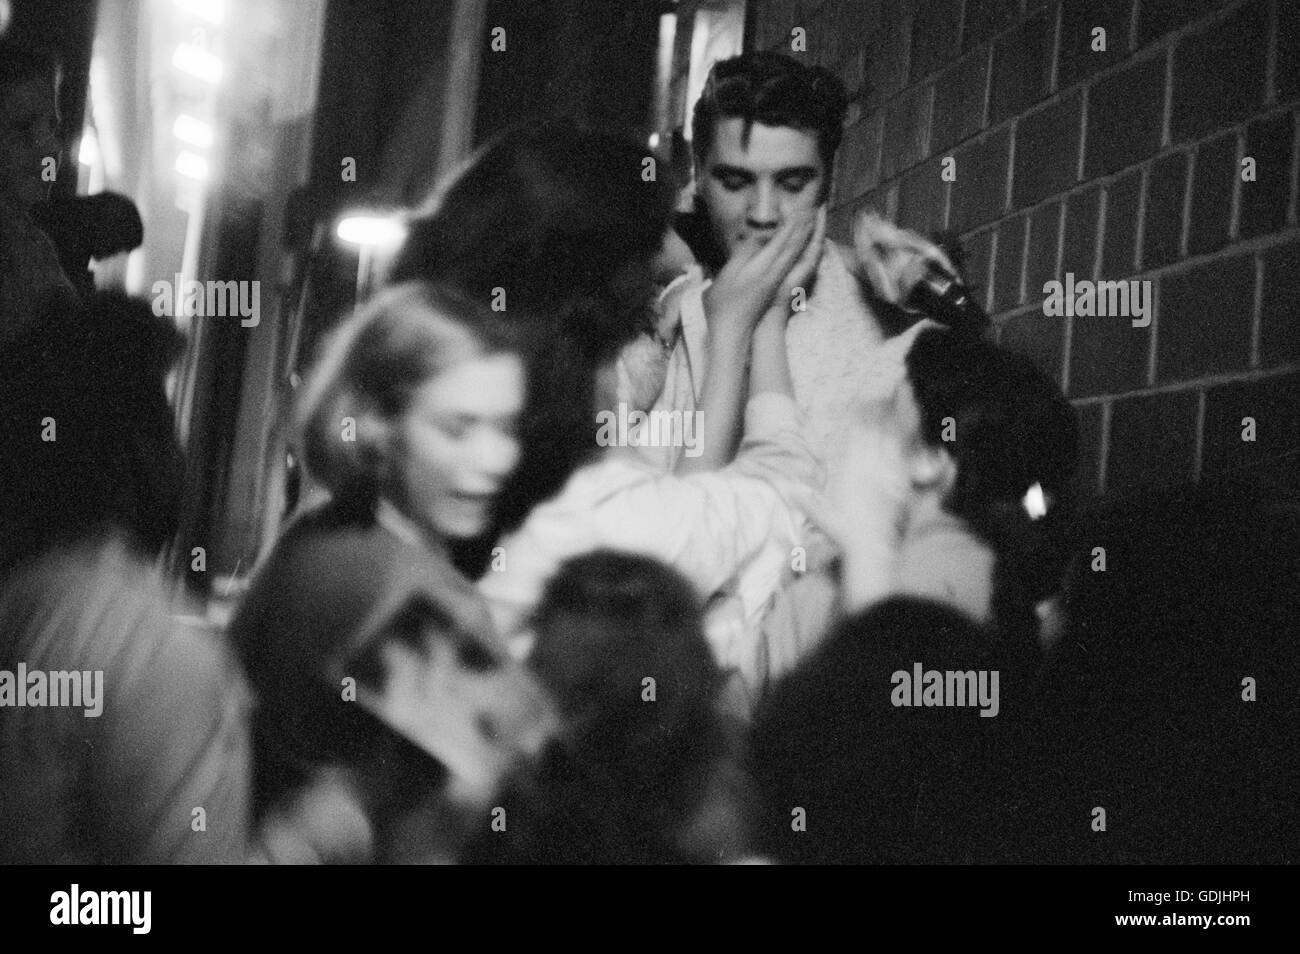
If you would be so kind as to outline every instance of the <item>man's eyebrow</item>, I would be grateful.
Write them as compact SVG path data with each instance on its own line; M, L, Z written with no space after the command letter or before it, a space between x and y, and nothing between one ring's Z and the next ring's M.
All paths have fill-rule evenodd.
M733 166L725 164L715 164L710 170L712 175L716 177L733 176L740 177L749 180L756 178L753 172L745 168Z
M797 166L781 169L776 173L776 177L781 179L795 177L816 178L819 174L819 170L813 166Z

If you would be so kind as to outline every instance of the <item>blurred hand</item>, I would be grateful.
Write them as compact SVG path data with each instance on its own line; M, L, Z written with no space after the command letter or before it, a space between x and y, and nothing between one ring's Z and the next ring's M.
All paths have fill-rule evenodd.
M262 825L261 839L269 859L278 864L363 864L372 860L374 849L374 833L355 786L344 772L338 769L322 768L317 770L310 782L283 804L272 810Z
M948 257L938 246L913 231L902 229L869 211L858 217L853 230L853 240L858 259L868 280L881 298L895 305L901 305L933 262L956 277L958 272Z

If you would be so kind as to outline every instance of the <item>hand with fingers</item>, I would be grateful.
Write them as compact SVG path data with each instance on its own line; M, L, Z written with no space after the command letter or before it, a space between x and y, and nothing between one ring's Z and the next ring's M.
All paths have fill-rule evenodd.
M704 295L704 304L712 328L751 331L769 308L779 305L788 310L793 288L809 280L820 257L825 230L826 213L824 207L811 216L787 219L766 244L748 243L740 247L719 273Z

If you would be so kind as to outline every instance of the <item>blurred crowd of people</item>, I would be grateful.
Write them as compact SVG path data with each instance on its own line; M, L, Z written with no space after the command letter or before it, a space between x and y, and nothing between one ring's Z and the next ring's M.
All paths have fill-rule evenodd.
M637 142L561 120L523 124L490 141L414 223L385 288L337 325L308 373L297 411L298 451L329 499L297 515L256 570L226 633L208 631L156 559L175 536L182 460L162 382L184 344L172 323L125 296L77 295L32 219L54 73L8 48L0 59L0 120L29 153L6 151L0 329L0 670L103 671L103 714L9 703L0 708L0 860L11 862L533 863L904 862L1287 862L1300 847L1299 668L1294 628L1300 601L1300 506L1206 486L1098 505L1078 499L1076 418L1056 384L1027 359L991 344L979 309L926 289L932 276L960 290L960 253L863 214L848 247L826 239L826 201L847 104L835 76L775 54L748 54L716 64L694 113L696 210L678 219ZM989 676L987 706L898 689L898 675L932 671ZM602 411L642 422L619 441L598 438ZM684 421L700 420L698 454L685 454Z

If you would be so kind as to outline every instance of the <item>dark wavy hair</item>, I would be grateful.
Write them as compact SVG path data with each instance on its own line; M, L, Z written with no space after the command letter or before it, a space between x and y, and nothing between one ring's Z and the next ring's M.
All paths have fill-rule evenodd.
M746 140L753 123L813 131L829 179L835 154L842 140L847 101L845 89L838 77L822 67L805 65L789 57L771 51L757 51L720 61L713 66L693 113L693 149L697 163L702 162L712 144L715 124L718 118L733 117L744 119Z
M921 417L923 438L930 446L947 449L957 464L956 481L946 507L992 546L999 561L994 594L995 612L1003 626L1013 631L1032 624L1023 618L1032 605L1057 590L1068 558L1076 502L1073 482L1078 459L1078 434L1075 413L1055 383L1024 356L1007 351L979 339L934 329L918 333L905 363ZM1046 515L1033 520L1023 505L1025 494L1037 483L1049 503ZM955 440L944 441L945 421L950 417L955 424Z
M431 212L415 222L392 272L393 281L420 279L458 286L483 301L504 300L504 315L529 326L529 401L521 425L521 463L498 500L496 534L515 528L535 504L553 495L594 447L593 406L596 370L638 333L651 327L652 286L648 262L660 246L669 223L672 198L666 182L643 177L648 151L630 138L587 129L569 120L527 122L504 132L481 149L435 200ZM482 570L481 554L460 564L470 571Z

